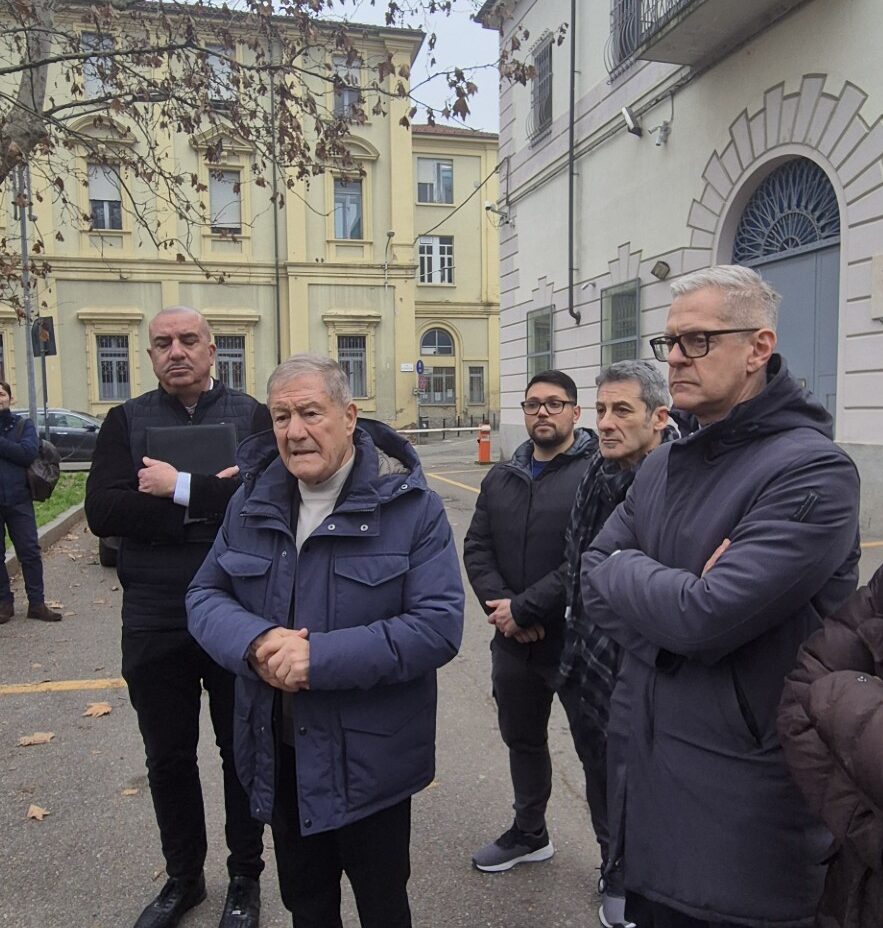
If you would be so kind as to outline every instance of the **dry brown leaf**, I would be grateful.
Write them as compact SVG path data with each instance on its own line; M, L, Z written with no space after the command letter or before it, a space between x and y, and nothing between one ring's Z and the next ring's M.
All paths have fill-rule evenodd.
M72 611L67 611L63 613L64 618L65 617L77 616L77 613Z
M106 702L96 702L87 704L86 710L83 712L83 716L95 718L101 717L109 714L112 712L112 708L110 704Z
M59 601L50 600L46 600L46 605L52 609L58 610L64 608L64 604Z
M137 788L126 788L121 791L121 795L125 797L134 796L139 794L140 790Z
M49 743L54 737L54 732L36 732L31 735L20 737L18 743L21 746L29 746Z
M45 817L51 813L46 809L35 804L30 804L27 811L26 816L27 819L32 819L38 821L43 821Z

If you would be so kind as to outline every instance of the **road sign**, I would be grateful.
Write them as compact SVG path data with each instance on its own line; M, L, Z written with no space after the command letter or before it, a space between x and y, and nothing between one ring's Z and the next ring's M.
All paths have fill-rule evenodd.
M421 376L424 372L424 363L421 359L416 362L416 373Z
M33 322L31 331L34 357L57 355L57 350L54 329L54 320L50 317L38 317Z

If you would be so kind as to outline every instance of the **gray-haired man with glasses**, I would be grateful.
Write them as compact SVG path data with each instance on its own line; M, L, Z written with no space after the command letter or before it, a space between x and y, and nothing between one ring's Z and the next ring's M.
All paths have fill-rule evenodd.
M666 361L674 406L697 417L700 430L661 447L645 460L628 494L582 558L581 586L585 611L625 652L611 703L610 729L631 732L630 739L608 744L610 770L621 763L626 774L621 852L625 854L626 917L644 928L729 928L734 925L773 928L811 924L823 884L830 835L810 814L786 770L776 728L776 707L801 643L856 586L858 479L854 464L832 441L832 420L821 404L798 385L775 350L778 295L752 269L721 265L677 279L664 334L650 342L658 359Z
M508 461L496 465L484 480L464 546L464 562L473 590L496 630L492 646L492 681L501 735L508 748L516 817L511 828L472 855L474 867L487 872L505 871L519 863L545 861L555 853L546 827L545 810L551 791L551 763L547 743L547 730L564 633L564 538L576 489L598 442L593 432L576 427L580 414L575 383L565 372L552 370L536 375L528 385L522 405L528 438Z

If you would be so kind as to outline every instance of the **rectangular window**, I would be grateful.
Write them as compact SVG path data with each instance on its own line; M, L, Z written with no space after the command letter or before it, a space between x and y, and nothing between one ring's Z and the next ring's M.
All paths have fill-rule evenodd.
M532 95L530 137L534 137L544 132L552 123L552 40L550 36L535 52L533 56L533 63L535 70L535 74L532 85Z
M242 391L246 390L245 371L245 336L223 336L219 335L215 339L216 349L215 366L218 379L228 387Z
M527 333L527 377L528 381L537 374L543 371L551 369L553 364L553 352L552 337L553 327L552 306L529 312L526 317Z
M420 391L418 399L420 404L429 405L455 405L455 371L453 367L425 367L424 374L419 377L418 385Z
M417 169L418 182L417 191L417 200L421 203L452 204L454 202L453 195L453 162L449 160L418 158Z
M218 234L230 234L235 235L241 233L241 211L240 172L233 170L220 170L210 169L209 189L211 216L211 232Z
M332 58L333 69L338 81L334 89L334 116L346 118L351 117L353 109L359 105L360 99L360 67L358 62L348 63L346 56L336 56Z
M637 359L639 355L640 315L640 280L634 280L601 291L601 365L605 367L618 361Z
M485 404L484 376L484 368L481 366L469 366L469 404Z
M231 59L233 51L219 45L209 45L205 47L208 53L206 61L209 71L208 81L209 87L209 99L215 106L227 104L235 98L234 77Z
M334 178L334 204L335 238L340 239L363 239L363 213L362 180L346 180Z
M367 351L366 347L367 337L361 336L337 336L337 347L338 363L348 378L351 391L354 397L367 397L366 357Z
M96 99L107 95L111 91L107 85L112 66L112 59L105 56L97 55L84 59L83 64L84 96L88 99ZM82 32L80 38L80 44L82 52L100 52L113 51L115 43L112 37L89 32Z
M92 226L96 230L122 230L120 183L118 172L114 167L89 164L88 169L88 185Z
M99 389L98 393L100 401L124 401L130 397L130 380L128 335L97 335L96 338L97 344L98 380Z
M452 236L426 236L419 239L418 253L419 261L419 282L425 284L454 284L454 244Z

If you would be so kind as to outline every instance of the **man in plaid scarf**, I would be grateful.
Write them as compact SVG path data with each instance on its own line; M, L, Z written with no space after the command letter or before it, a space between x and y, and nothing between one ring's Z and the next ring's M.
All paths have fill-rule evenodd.
M602 858L602 905L598 916L606 928L626 925L621 869L610 855L611 829L608 824L607 749L609 706L619 662L619 646L595 626L583 609L580 588L580 558L615 507L622 502L643 459L662 442L678 436L675 428L669 424L669 396L664 375L650 361L620 361L603 370L597 378L596 408L599 449L592 459L578 488L566 537L566 556L568 568L566 626L559 695L567 713L576 749L586 775L586 795ZM610 817L615 826L615 814Z

